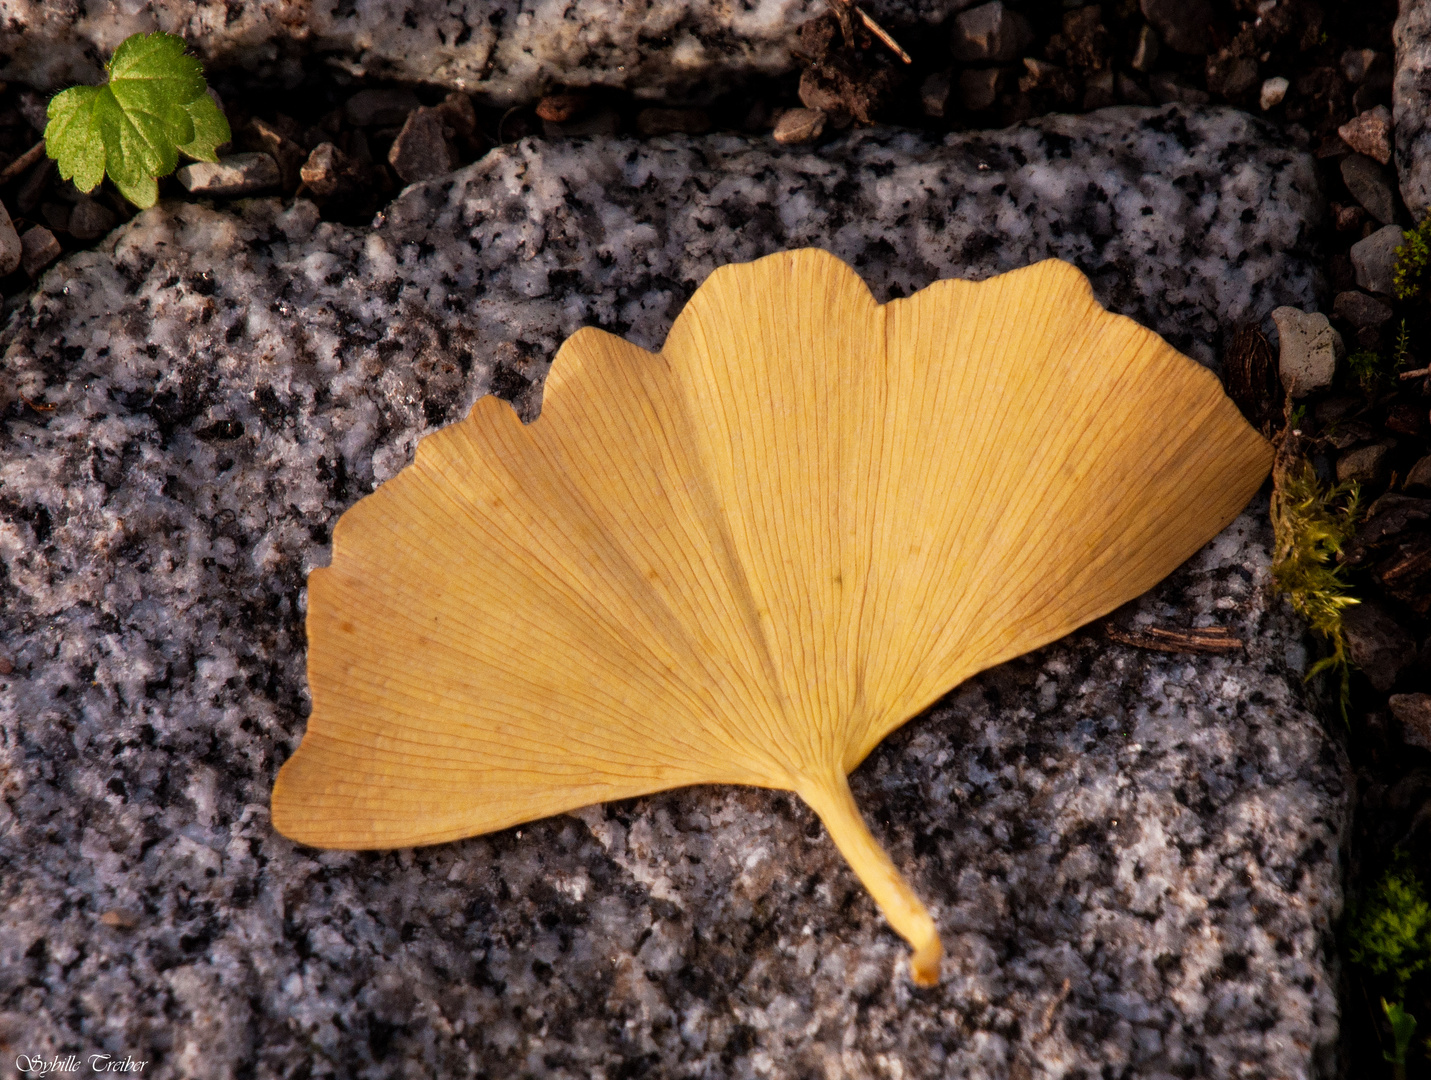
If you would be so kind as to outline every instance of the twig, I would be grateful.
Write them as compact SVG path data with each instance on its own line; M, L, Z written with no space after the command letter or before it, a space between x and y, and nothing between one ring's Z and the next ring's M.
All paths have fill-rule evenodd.
M1431 367L1408 371L1400 373L1399 378L1402 380L1407 380L1415 378L1431 376Z
M44 140L42 139L3 169L0 173L0 185L10 182L42 158L45 148Z
M846 46L852 49L855 45L851 14L857 15L863 25L867 29L906 64L912 63L911 57L902 49L891 35L886 31L867 13L851 0L828 0L831 12L840 24Z
M1149 627L1137 632L1129 632L1109 624L1104 627L1108 637L1123 644L1155 651L1178 653L1222 654L1236 651L1244 647L1244 642L1225 627L1183 630Z
M38 412L49 412L53 411L58 407L58 403L38 403L32 400L23 394L18 394L22 402L32 409Z
M912 63L911 57L902 49L890 34L886 31L869 15L859 7L854 8L865 27L878 38L906 64Z

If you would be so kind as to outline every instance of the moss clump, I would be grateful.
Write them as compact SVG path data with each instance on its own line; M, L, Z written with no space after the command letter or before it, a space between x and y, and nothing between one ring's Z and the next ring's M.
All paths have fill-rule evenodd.
M1347 607L1358 602L1351 594L1336 557L1353 536L1360 511L1357 485L1349 483L1323 487L1309 462L1300 458L1279 472L1271 504L1271 518L1274 530L1274 555L1271 570L1275 587L1287 595L1294 609L1306 619L1311 629L1328 642L1332 652L1312 666L1307 678L1329 670L1340 672L1343 713L1349 698L1350 680L1341 615Z
M1401 998L1409 981L1431 963L1431 908L1422 883L1402 855L1388 869L1376 886L1354 910L1348 925L1350 959L1376 976L1388 980L1395 988L1397 999Z
M1428 271L1431 267L1431 214L1412 230L1404 234L1403 244L1396 249L1393 276L1393 291L1397 299L1405 301L1416 297L1425 287Z

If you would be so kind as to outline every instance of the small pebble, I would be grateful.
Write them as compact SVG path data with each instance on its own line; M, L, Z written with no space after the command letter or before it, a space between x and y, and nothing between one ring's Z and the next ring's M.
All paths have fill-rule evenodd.
M593 136L611 136L617 133L621 125L621 118L614 109L605 109L562 124L543 121L543 133L548 137Z
M977 112L988 108L995 103L1003 78L1001 68L972 68L961 71L959 75L960 100L965 110Z
M959 13L955 18L951 46L954 57L965 62L1005 62L1015 59L1024 48L1032 42L1034 36L1028 20L1020 13L1007 9L1001 0L992 1Z
M1336 465L1336 475L1339 483L1354 482L1364 484L1378 483L1384 479L1386 462L1389 448L1386 444L1380 443L1344 451L1338 458Z
M456 163L447 138L443 111L437 108L421 107L411 112L389 150L388 162L403 181L410 184L442 176L451 171Z
M412 91L393 89L371 89L358 92L345 103L344 114L348 123L358 127L385 127L403 124L409 113L420 107L421 103Z
M1404 742L1408 745L1431 750L1431 695L1422 693L1390 695L1388 706L1395 717L1402 724Z
M1219 23L1219 14L1208 0L1140 0L1140 7L1144 16L1157 30L1162 42L1175 51L1189 55L1207 55L1212 43L1210 27Z
M316 146L300 170L301 180L313 194L325 198L356 187L361 177L361 167L329 141Z
M285 191L295 190L300 181L300 171L308 153L291 137L286 135L276 126L256 117L248 123L240 133L240 144L244 150L267 153L273 158L279 167L281 188Z
M924 114L930 117L939 118L945 115L952 86L952 72L947 70L932 73L921 83L921 102Z
M1412 467L1405 478L1405 487L1409 490L1431 491L1431 453L1419 459Z
M1368 292L1390 295L1393 289L1393 276L1396 249L1403 243L1404 233L1397 225L1387 225L1352 246L1349 252L1357 285Z
M1372 327L1381 325L1392 317L1393 312L1390 306L1364 293L1354 290L1341 292L1334 299L1333 312L1336 317L1344 320L1357 328Z
M1134 79L1122 72L1117 72L1115 81L1118 97L1123 103L1146 106L1152 104L1152 98Z
M12 273L19 267L23 252L21 240L8 212L3 203L0 203L0 277Z
M69 232L74 239L84 242L90 242L107 234L117 223L117 215L105 205L91 198L83 198L75 204L69 219Z
M25 232L21 238L22 250L22 263L25 273L33 277L60 257L62 250L60 244L50 230L42 226L35 226Z
M1345 206L1338 204L1332 204L1335 229L1340 232L1359 232L1367 217L1366 212L1360 206L1354 205Z
M780 117L773 131L774 140L783 144L797 144L809 142L818 138L823 131L826 121L826 115L822 110L803 108L786 110Z
M1083 107L1086 111L1112 106L1116 103L1115 90L1115 79L1113 70L1109 68L1089 76L1085 82L1085 92Z
M1372 67L1379 58L1379 54L1374 50L1367 48L1346 50L1340 58L1341 70L1349 82L1355 85L1359 85L1364 82Z
M1397 621L1373 601L1365 601L1345 609L1342 620L1350 658L1380 693L1388 693L1403 671L1416 660L1415 643Z
M0 653L0 676L8 676L14 672L15 668L12 658Z
M443 115L444 121L456 136L463 138L471 137L477 129L477 115L468 94L454 91L449 93L444 100L437 108Z
M1395 219L1395 195L1391 180L1383 168L1371 158L1361 154L1352 154L1343 159L1340 165L1340 172L1348 191L1372 217L1384 224L1389 224Z
M1160 104L1179 103L1193 105L1207 104L1210 100L1210 96L1206 91L1192 86L1176 74L1160 70L1149 77L1149 88L1154 100Z
M536 115L544 121L560 124L576 119L586 109L587 101L586 95L571 93L563 93L545 96L539 102L536 108Z
M192 194L214 197L229 197L255 193L279 186L281 175L278 165L268 153L239 153L223 158L217 163L196 162L179 169L176 174L179 183Z
M1262 85L1259 98L1260 108L1264 111L1272 109L1284 100L1290 85L1289 80L1281 76L1276 76L1265 80Z
M646 136L656 136L672 134L700 135L709 131L711 127L709 115L703 110L695 109L646 108L640 111L636 119L637 130Z
M98 919L103 925L116 929L133 929L139 925L139 918L131 913L118 910L105 911Z
M1351 149L1384 165L1388 164L1391 158L1392 118L1390 111L1383 105L1379 105L1362 113L1338 128L1338 134Z
M1303 312L1288 305L1274 310L1271 314L1279 334L1279 373L1282 383L1291 397L1300 398L1331 385L1335 375L1337 361L1345 351L1340 336L1331 326L1325 314L1314 312Z
M1159 40L1156 31L1150 26L1145 24L1140 29L1130 64L1134 70L1144 73L1151 71L1159 53Z

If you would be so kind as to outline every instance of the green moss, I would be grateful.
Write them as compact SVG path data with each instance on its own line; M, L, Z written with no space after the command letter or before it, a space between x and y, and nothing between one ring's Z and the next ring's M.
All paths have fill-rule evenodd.
M1405 233L1403 243L1396 250L1393 278L1393 291L1398 300L1408 300L1417 296L1425 288L1428 271L1431 267L1431 216L1427 216L1412 230Z
M1431 963L1431 912L1422 883L1404 856L1399 856L1374 888L1353 910L1348 924L1349 954L1352 961L1394 986L1397 998L1402 999L1407 983Z
M1332 652L1315 664L1307 674L1309 679L1324 671L1338 672L1341 678L1341 697L1344 715L1349 696L1349 671L1342 622L1343 610L1359 601L1350 595L1342 567L1336 564L1336 556L1353 536L1360 511L1357 485L1353 484L1325 487L1318 481L1310 463L1300 459L1279 475L1270 510L1274 533L1274 554L1271 571L1275 588L1287 595L1294 609L1306 619L1311 629L1328 642Z

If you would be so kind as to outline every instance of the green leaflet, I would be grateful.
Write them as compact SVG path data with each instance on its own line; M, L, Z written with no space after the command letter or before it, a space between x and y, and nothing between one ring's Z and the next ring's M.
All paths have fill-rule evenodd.
M197 159L215 161L217 148L231 137L228 123L207 90L199 60L186 55L182 38L160 32L131 36L120 45L108 65L108 81L101 87L75 87L58 94L49 104L45 137L48 154L57 160L62 178L71 179L80 190L91 191L107 173L124 196L143 208L157 200L157 178L175 171L180 153Z

